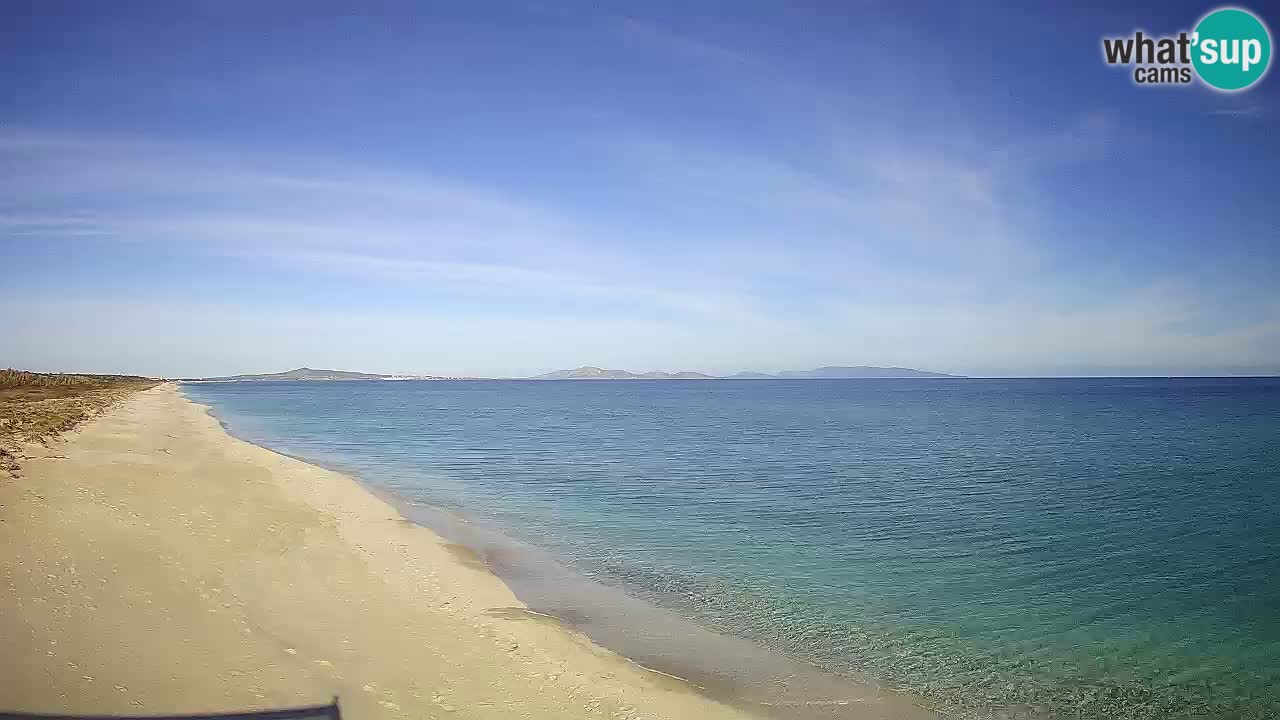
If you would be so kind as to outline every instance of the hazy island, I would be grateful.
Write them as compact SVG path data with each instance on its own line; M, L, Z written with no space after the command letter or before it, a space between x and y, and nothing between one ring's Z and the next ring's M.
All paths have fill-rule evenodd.
M774 374L746 371L729 376L716 376L690 371L633 373L625 370L607 369L585 366L571 370L560 370L531 377L535 380L630 380L637 379L660 380L695 379L775 380L780 379L880 379L903 378L960 378L964 376L897 367L853 366L826 366L809 370L782 371Z
M746 371L728 376L718 376L692 371L665 372L657 371L638 373L623 370L585 366L573 369L554 371L526 378L492 378L428 375L383 374L336 370L315 369L304 367L282 372L184 379L188 382L243 382L288 380L292 381L411 380L468 380L491 379L573 380L723 380L834 379L952 378L960 378L964 376L897 367L853 366L826 366L809 370L782 371L774 374Z
M246 374L227 376L184 379L188 382L241 382L291 380L296 381L339 381L362 380L431 380L476 379L470 378L429 375L411 375L381 374L335 370L315 369L303 367L292 370L274 373Z

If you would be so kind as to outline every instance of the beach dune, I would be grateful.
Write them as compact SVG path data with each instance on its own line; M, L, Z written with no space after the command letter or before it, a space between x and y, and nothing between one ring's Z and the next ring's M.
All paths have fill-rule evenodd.
M742 712L706 697L683 681L641 668L567 628L529 613L481 561L411 523L349 478L229 437L207 412L169 384L135 395L50 448L32 447L19 475L0 487L0 711L139 714L209 712L323 703L339 695L345 715L354 718L737 718Z

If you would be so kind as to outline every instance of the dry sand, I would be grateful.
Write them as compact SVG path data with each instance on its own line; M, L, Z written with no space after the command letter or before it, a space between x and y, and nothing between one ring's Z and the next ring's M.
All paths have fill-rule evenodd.
M0 482L0 711L145 714L226 711L322 703L337 695L350 718L602 718L617 719L742 718L743 712L705 696L681 680L643 669L556 622L531 614L475 556L404 520L389 506L349 478L229 437L212 417L169 384L138 394L49 448L33 447L18 478Z

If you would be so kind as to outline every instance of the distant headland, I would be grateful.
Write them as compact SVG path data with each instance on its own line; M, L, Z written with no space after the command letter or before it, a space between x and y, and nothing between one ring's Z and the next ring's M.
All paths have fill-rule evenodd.
M242 382L284 380L307 381L391 380L433 380L478 379L470 378L428 375L407 375L379 374L334 370L315 369L304 367L282 372L198 378L188 378L188 382Z

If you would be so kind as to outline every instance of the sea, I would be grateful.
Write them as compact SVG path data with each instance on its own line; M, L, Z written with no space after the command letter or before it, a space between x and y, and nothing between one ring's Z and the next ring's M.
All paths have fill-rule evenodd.
M760 701L772 683L751 681L752 668L717 676L716 665L732 666L751 654L681 639L714 635L837 677L868 681L953 718L1280 718L1280 378L1101 378L1097 379L939 379L643 381L391 381L187 383L182 391L211 410L234 436L342 471L403 504L407 516L476 546L530 606L582 626L603 644L678 673L753 688ZM596 614L572 606L582 586L600 591ZM663 633L646 632L650 616L670 619Z

